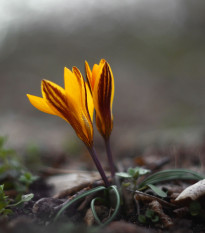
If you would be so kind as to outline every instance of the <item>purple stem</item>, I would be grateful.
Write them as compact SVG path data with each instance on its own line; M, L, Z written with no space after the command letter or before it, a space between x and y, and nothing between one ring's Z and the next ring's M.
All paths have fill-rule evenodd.
M106 150L109 164L111 173L111 176L114 177L115 175L115 166L113 160L111 149L110 144L110 138L106 138L105 141Z
M101 163L100 163L98 158L97 157L96 152L94 148L95 147L87 147L90 154L100 174L104 182L106 187L109 187L110 185L110 184L101 165Z

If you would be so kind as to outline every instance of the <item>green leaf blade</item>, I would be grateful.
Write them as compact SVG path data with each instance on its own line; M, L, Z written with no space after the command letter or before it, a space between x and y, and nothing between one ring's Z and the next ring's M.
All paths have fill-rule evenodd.
M162 190L156 186L152 184L148 184L147 186L151 188L154 192L155 193L159 196L163 198L167 197L167 194Z

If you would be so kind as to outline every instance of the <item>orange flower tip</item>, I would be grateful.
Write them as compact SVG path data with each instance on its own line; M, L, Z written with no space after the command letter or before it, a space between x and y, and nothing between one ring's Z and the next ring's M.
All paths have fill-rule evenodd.
M44 84L49 81L45 79L44 78L41 82Z
M100 65L104 66L105 62L106 63L108 62L104 59L101 59L99 65L102 66Z
M72 67L72 71L78 78L82 78L82 75L80 71L77 67L73 66L75 67Z
M75 66L72 67L72 72L79 71L80 72L78 68Z

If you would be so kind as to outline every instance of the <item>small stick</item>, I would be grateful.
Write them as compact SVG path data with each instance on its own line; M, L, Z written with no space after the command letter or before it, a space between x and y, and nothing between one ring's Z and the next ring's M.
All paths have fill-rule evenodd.
M134 197L135 199L135 200L139 201L137 200L144 202L149 203L153 201L157 201L162 205L164 206L162 207L171 208L176 208L176 205L172 204L157 197L150 195L146 193L141 192L136 190L135 193Z

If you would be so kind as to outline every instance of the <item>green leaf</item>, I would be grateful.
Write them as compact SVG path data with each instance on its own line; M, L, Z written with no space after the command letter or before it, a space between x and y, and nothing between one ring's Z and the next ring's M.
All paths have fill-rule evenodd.
M38 179L38 176L35 176L30 173L30 172L26 172L24 173L19 177L19 181L27 185L29 185L34 182L34 181Z
M192 216L196 216L199 215L199 214L201 210L201 206L199 202L195 201L194 201L190 203L189 208L190 213Z
M138 221L141 223L145 224L146 222L146 217L143 215L138 215Z
M82 198L94 193L97 192L104 190L105 190L107 189L103 186L99 186L95 188L94 188L83 193L71 200L67 203L59 210L54 219L54 221L57 221L60 216L64 211L67 208L75 202Z
M155 223L159 221L159 217L153 210L149 209L147 209L145 213L145 216L150 219L151 219L152 222Z
M139 167L134 167L136 168L129 168L127 172L133 179L137 180L139 176L145 175L146 174L150 172L150 170Z
M154 224L155 223L159 221L159 216L158 215L154 215L153 219L152 217L151 220Z
M151 188L157 195L164 198L167 197L167 194L162 190L156 186L152 184L148 184L147 186Z
M135 176L136 172L138 172L136 169L132 168L128 168L127 172L131 177Z
M114 219L118 212L120 207L120 195L118 190L116 186L114 185L113 185L108 188L108 189L112 189L114 192L116 196L116 206L114 211L112 215L103 223L101 221L98 217L96 211L95 212L95 207L94 205L96 200L99 200L99 198L96 198L91 201L91 209L94 217L96 221L99 225L104 226L111 222Z
M131 182L124 182L122 183L123 187L127 187L131 185Z
M123 178L131 178L133 177L129 174L125 172L118 172L114 174L116 175Z
M5 216L12 214L13 214L13 211L10 209L4 209L3 214Z
M31 200L34 196L34 194L33 193L29 193L31 194L22 195L21 200L23 202L27 202Z
M7 206L11 207L19 205L22 203L30 201L34 196L34 194L32 193L30 194L22 195L21 198L22 199L18 202Z
M170 169L168 170L167 170L155 173L151 175L145 179L139 184L138 189L142 189L146 187L149 184L153 184L158 183L163 181L179 179L187 179L200 180L205 178L203 175L197 173L190 170L184 169Z
M0 192L1 194L4 190L4 184L2 185L0 185Z
M128 175L129 173L132 177L133 176L137 173L141 176L151 172L150 170L140 167L137 167L133 168L129 168L128 171Z
M155 212L153 210L149 209L147 209L145 213L145 215L146 217L151 219L155 214Z
M151 172L149 169L146 169L139 167L138 171L140 176L145 175Z

